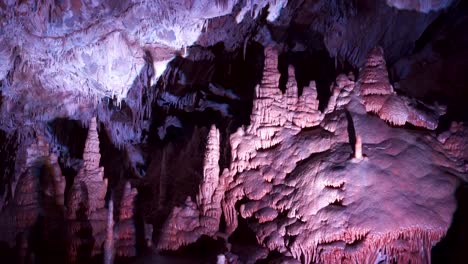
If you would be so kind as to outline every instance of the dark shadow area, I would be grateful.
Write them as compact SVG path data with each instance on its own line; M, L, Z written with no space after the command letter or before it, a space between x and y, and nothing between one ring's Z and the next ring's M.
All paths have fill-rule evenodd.
M129 168L129 163L126 152L114 145L103 124L100 124L100 128L98 132L99 140L100 144L99 145L101 157L100 162L100 166L104 167L104 177L108 179L108 189L114 189L121 182L131 178L132 174ZM110 199L106 195L106 200Z
M431 254L432 258L432 263L437 264L452 264L465 263L466 257L466 253L468 249L468 184L464 183L456 190L456 197L458 204L458 206L453 216L452 223L446 235L437 245L433 247Z
M87 214L88 195L86 187L83 182L81 187L83 194L83 200L79 203L79 207L76 212L76 220L69 221L68 226L68 231L70 236L68 238L69 247L76 247L76 263L94 263L92 260L92 255L95 239L93 236L93 228L91 224ZM75 251L72 248L71 251Z
M0 189L0 196L4 195L5 192L8 192L6 197L5 197L7 201L12 198L12 194L9 192L14 175L15 169L15 164L18 145L17 141L17 137L14 135L8 135L4 131L0 130Z
M344 113L346 114L347 122L347 128L349 140L349 142L351 146L353 152L355 152L356 137L356 133L354 125L354 122L351 114L348 110Z
M192 260L186 263L216 263L217 255L221 253L225 252L225 245L224 240L220 239L214 240L213 238L203 235L196 242L186 246L184 246L179 249L175 251L164 251L160 253L162 256L171 257L181 257L186 258Z
M54 170L49 164L45 164L41 169L39 177L39 181L41 193L40 198L42 211L42 215L33 230L32 237L32 241L35 253L35 263L66 263L66 249L65 245L66 237L65 235L66 229L64 214L65 216L64 208L58 200L60 192L56 187L53 176Z
M15 254L14 249L10 248L10 247L7 242L1 241L0 242L0 257L4 263L15 263Z
M139 191L137 209L143 213L146 222L153 224L153 237L156 242L164 222L174 206L179 206L183 204L187 196L195 197L198 192L198 186L202 178L204 156L206 145L206 137L210 128L204 127L189 127L182 131L178 131L177 139L162 143L156 148L152 149L150 156L150 161L145 179L138 187Z
M438 102L447 106L447 114L445 118L456 121L468 121L468 77L464 69L468 68L468 1L454 1L454 4L449 8L445 10L428 26L420 37L415 43L415 47L410 55L401 59L394 64L389 64L391 82L398 82L397 88L405 92L409 95L427 102Z
M243 263L247 263L252 256L252 252L256 252L260 246L258 244L257 239L255 234L249 225L248 219L245 219L238 215L238 226L234 233L229 237L228 241L231 245L231 252L239 256L239 260ZM244 203L242 201L238 204ZM246 202L246 199L242 200Z
M288 73L288 65L294 65L299 96L302 95L303 88L309 85L311 81L315 81L318 96L316 97L319 101L319 109L323 110L326 106L331 95L330 86L334 81L336 76L335 73L335 62L325 50L309 52L305 51L301 52L289 52L281 54L278 62L281 75L280 82L280 88L284 94L285 91Z
M83 158L83 153L88 130L80 121L62 118L57 118L48 123L48 129L56 142L57 151L59 156L58 160L62 173L66 180L65 195L65 205L68 200L68 194L71 187L81 165L82 164L76 163Z
M82 126L81 121L62 118L58 118L48 123L48 128L57 141L57 143L61 145L66 147L68 155L72 158L82 159L88 129Z

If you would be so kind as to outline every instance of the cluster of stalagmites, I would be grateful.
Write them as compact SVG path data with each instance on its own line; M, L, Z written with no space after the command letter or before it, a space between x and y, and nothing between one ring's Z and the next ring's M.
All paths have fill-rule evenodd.
M106 206L107 181L104 177L104 168L99 166L100 160L99 140L96 128L97 123L95 117L91 121L83 155L83 165L75 177L68 195L67 204L64 199L65 189L65 179L62 175L57 156L49 151L49 146L44 137L38 136L36 142L26 149L25 171L19 178L12 202L1 211L0 237L9 242L12 248L17 242L17 236L21 237L19 246L22 250L20 256L23 260L27 254L32 255L29 246L32 229L37 223L38 219L41 215L52 224L61 221L65 222L66 258L71 263L77 262L102 254L104 244L113 244L112 254L123 257L131 257L136 255L135 227L133 220L133 203L137 193L135 188L131 188L130 183L126 183L120 204L120 214L116 217L111 214ZM112 231L112 236L105 235L110 216L116 219L116 224ZM114 241L107 241L110 237Z
M71 242L68 250L68 256L73 260L77 259L79 248L89 246L89 241L94 239L91 256L95 256L102 253L104 243L113 245L115 247L107 250L115 250L116 255L122 257L131 257L136 255L135 241L135 228L133 220L133 204L137 191L127 182L124 187L123 194L120 204L120 212L116 220L116 224L112 226L112 236L108 235L109 223L109 217L115 217L108 213L108 209L105 204L105 198L107 190L107 179L104 178L104 168L99 166L100 161L99 142L96 119L94 117L91 121L83 155L83 165L74 180L70 193L68 209L66 215L70 225L69 233ZM87 231L91 231L88 237L83 239L82 234ZM115 241L105 241L111 239Z
M184 206L174 208L163 229L159 248L173 250L197 240L202 235L214 236L223 233L228 236L237 229L239 217L247 219L256 235L258 243L269 250L281 252L286 260L308 263L376 263L380 261L403 263L427 263L430 259L431 247L443 237L447 230L455 209L454 192L460 180L466 180L466 170L459 161L464 158L456 144L464 134L459 126L453 127L451 133L437 137L430 130L435 129L440 112L436 107L427 106L423 109L411 104L412 100L396 94L389 82L381 48L372 50L356 82L353 75L340 75L332 87L332 95L324 112L318 110L317 93L313 82L305 88L303 96L298 96L293 69L290 67L286 93L282 94L278 87L277 52L271 48L266 48L263 80L257 87L250 125L239 129L230 136L231 154L231 166L220 174L219 161L219 134L214 126L209 135L203 180L196 201L188 197ZM429 130L413 133L409 130L395 128L390 125L402 125L407 122ZM221 214L225 219L226 227L219 231ZM377 117L366 112L377 113Z

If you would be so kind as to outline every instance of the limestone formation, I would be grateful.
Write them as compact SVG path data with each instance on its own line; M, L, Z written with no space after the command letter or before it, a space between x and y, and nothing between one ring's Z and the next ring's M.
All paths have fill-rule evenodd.
M356 138L356 158L362 158L362 148L366 148L366 154L370 158L362 163L350 163L347 144L340 143L333 134L328 134L319 127L312 131L295 131L282 122L268 139L276 144L275 150L270 150L272 144L257 144L252 132L261 131L272 123L255 123L246 129L231 136L232 160L230 174L233 180L226 193L224 208L228 233L232 232L237 226L237 213L234 206L239 200L247 199L240 205L240 217L254 219L258 223L254 228L259 242L272 250L288 252L305 263L313 262L337 263L350 260L369 263L382 254L388 259L420 261L427 261L431 246L442 237L447 230L454 207L452 195L457 181L444 168L441 162L447 162L441 152L429 154L414 152L414 144L425 150L438 143L432 138L422 143L413 135L404 136L375 121L365 125L367 117L361 117L352 124L360 135L363 129L385 129L384 140L372 142L371 146L365 147L366 137ZM334 102L329 103L328 112L337 111L344 106L350 112L359 111L350 102L360 101L359 95L353 91L351 82L345 77L339 77ZM386 75L380 76L383 72L367 70L363 76L378 81L361 83L361 96L376 95L389 97L391 101L398 97L392 94L391 86L385 82ZM441 193L430 201L418 199L422 182L429 193ZM441 164L430 169L411 169L415 157L423 164ZM381 70L381 58L370 57L369 65ZM399 161L388 167L385 158L388 154ZM261 116L257 108L252 113L253 117ZM399 179L398 184L407 183L397 188L394 179ZM283 135L277 142L272 135ZM341 87L350 87L344 94ZM375 194L370 197L363 195L368 192ZM329 114L324 119L333 118L334 114ZM385 194L384 189L396 191ZM242 146L261 146L254 149ZM382 149L378 145L391 146ZM404 243L407 247L400 247L399 243ZM440 181L444 182L444 187L439 186ZM338 119L339 124L347 119ZM400 216L405 214L404 222ZM325 120L321 124L330 124ZM340 98L343 103L336 103ZM408 199L401 200L402 195ZM261 97L256 100L266 100Z
M112 198L109 202L108 207L107 221L106 232L106 238L104 244L104 264L112 264L114 260L115 249L114 246L114 222L113 215L114 209L113 202Z
M454 1L452 0L435 0L437 1L431 0L386 0L386 3L390 6L400 9L407 10L415 10L420 12L424 12L426 13L431 11L435 11L446 8L447 7Z
M358 82L359 91L366 109L366 111L376 113L379 117L393 125L397 126L401 126L409 123L415 126L421 127L433 130L437 128L438 118L445 113L445 108L436 106L419 106L418 102L409 98L396 94L393 89L389 81L382 48L378 47L372 50L369 54L364 68L361 70Z
M114 216L114 200L109 201L108 207L106 207L107 179L104 178L104 168L99 166L101 156L100 153L96 118L92 118L90 122L83 157L83 163L81 168L75 178L70 191L67 207L66 217L68 224L68 256L71 262L90 261L85 258L94 257L100 254L104 254L106 262L110 263L114 257L132 257L136 255L136 239L135 226L133 218L134 212L134 201L137 194L136 189L132 188L129 182L125 184L118 210L119 213L117 217ZM80 253L87 249L90 249L90 256L80 256Z
M83 248L91 248L91 257L102 253L102 246L106 237L107 210L105 206L105 197L107 190L107 181L104 177L104 168L99 166L101 156L99 152L99 140L97 130L97 123L96 118L92 118L89 124L89 129L83 154L83 163L82 167L74 179L69 195L66 214L66 218L68 222L68 234L69 238L68 253L71 263L79 260L79 251ZM88 233L86 237L81 234L84 232Z
M203 177L195 203L192 201L191 197L187 197L185 204L181 207L175 207L165 223L158 246L162 250L174 250L180 247L194 242L199 239L201 235L205 235L214 237L219 229L222 211L221 203L226 187L226 181L224 174L220 175L219 161L220 151L220 137L219 130L213 125L209 133L208 137L204 162Z
M121 200L119 211L118 221L116 225L115 236L115 248L117 257L132 257L136 255L136 231L134 217L134 205L137 192L136 188L132 188L130 182L126 182L124 187L123 194Z
M249 219L250 226L255 233L259 244L305 263L374 263L381 260L402 263L424 263L430 261L430 248L445 235L455 208L453 193L465 169L451 155L444 152L443 147L432 132L414 133L394 129L378 118L366 114L366 102L362 97L377 96L391 102L379 116L389 122L384 113L402 110L394 108L395 100L406 102L393 92L382 66L382 57L371 56L366 67L374 67L365 71L356 90L352 76L340 75L337 79L333 96L324 114L317 110L314 90L305 93L305 98L298 97L291 68L285 95L279 91L276 53L269 47L265 51L265 68L262 83L258 85L250 125L230 135L231 153L231 167L222 173L220 178L227 184L222 202L227 234L231 234L238 228L238 217ZM212 235L214 230L208 230L201 225L205 210L201 209L208 200L203 194L211 194L216 189L218 177L207 172L219 172L219 168L212 169L211 163L205 160L205 173L196 204L188 196L185 206L174 209L166 224L159 249L176 249L195 240L203 234ZM408 107L405 115L397 116L406 122L413 111ZM354 154L349 142L353 133L355 137ZM208 141L211 146L214 134L212 130ZM207 147L207 157L211 155L212 148ZM435 128L426 122L423 127ZM421 192L432 194L425 197ZM381 54L379 50L370 54ZM300 103L310 100L308 104Z
M417 263L456 262L465 235L464 210L468 172L468 76L468 0L386 0L376 1L316 0L312 1L258 0L0 0L0 263L141 263L214 262L226 264L248 263Z
M24 166L21 170L21 174L14 190L12 200L4 207L0 213L0 236L12 247L16 244L19 249L19 255L22 261L27 261L26 258L31 251L30 244L30 238L33 227L36 225L40 216L44 217L47 223L56 221L61 216L57 216L55 211L57 207L63 208L63 197L65 186L65 180L57 163L56 155L49 153L49 145L43 136L38 135L31 145L25 148L25 153L19 153L25 155ZM48 233L46 238L51 237Z

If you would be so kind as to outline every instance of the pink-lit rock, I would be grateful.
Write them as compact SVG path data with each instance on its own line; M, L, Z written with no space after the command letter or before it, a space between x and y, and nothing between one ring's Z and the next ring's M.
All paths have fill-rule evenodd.
M97 130L97 123L96 118L92 118L89 124L89 129L83 154L83 163L82 167L74 179L69 195L66 214L66 218L68 222L68 232L69 242L67 254L71 262L77 261L78 248L90 246L92 248L91 257L102 253L102 246L106 238L106 229L108 216L105 204L105 197L107 190L107 179L104 179L104 168L99 166L101 156L99 152L99 140ZM92 233L86 238L80 237L80 233L84 230L89 230L91 227ZM91 236L94 240L89 240Z
M444 147L432 132L416 133L393 128L377 117L368 115L362 97L370 95L387 96L393 101L402 98L393 93L383 71L368 70L364 76L378 80L365 96L355 86L351 77L341 76L337 79L335 98L329 105L325 116L314 108L308 112L297 106L299 101L290 69L286 94L282 94L277 87L279 75L276 71L276 53L268 47L265 51L265 69L262 83L258 86L250 125L232 134L230 139L232 151L230 169L223 172L227 186L222 203L227 233L231 235L238 226L238 217L249 218L259 244L288 255L304 263L346 263L350 262L373 263L378 260L419 263L430 261L430 248L443 237L448 228L455 208L454 191L462 176L464 170L451 154L445 153ZM202 234L214 234L200 224L204 216L200 207L188 198L184 207L174 209L167 222L160 249L174 249L194 241ZM215 178L208 180L205 168L205 177L200 189L202 193L210 193L217 187ZM356 137L355 154L348 139L352 135L345 132L348 126L353 127ZM302 111L300 120L316 120L303 126L296 126L292 118ZM371 58L370 62L382 70L382 58ZM337 118L345 115L344 111L348 112L351 118ZM207 158L214 148L208 147ZM210 134L209 145L214 144L211 138L213 130ZM332 125L336 129L326 129Z
M415 126L422 127L433 130L437 128L438 119L441 115L445 114L446 108L437 105L433 106L424 105L423 108L417 107L418 102L403 96L397 96L392 87L389 81L382 48L378 47L372 50L369 54L365 65L360 73L360 77L357 84L358 89L362 97L363 102L367 111L375 113L381 118L393 125L402 126L409 123Z
M452 2L452 0L388 0L386 1L388 5L399 9L409 10L413 10L426 13L432 11L437 11L444 8L448 7Z
M134 188L132 188L130 182L126 182L124 188L119 210L120 210L118 221L116 225L115 236L114 236L116 241L115 244L116 256L121 257L132 257L136 255L136 230L134 218L134 208L135 198L137 194L137 190Z

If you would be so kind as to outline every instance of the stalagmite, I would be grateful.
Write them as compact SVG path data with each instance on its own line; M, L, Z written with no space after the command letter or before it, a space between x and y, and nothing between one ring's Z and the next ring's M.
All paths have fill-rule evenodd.
M19 154L24 156L18 164L24 163L19 171L18 181L12 193L12 197L8 204L0 211L0 235L12 248L15 244L18 246L20 261L27 261L27 255L31 253L30 237L36 224L39 219L43 218L47 226L63 217L55 213L63 208L63 198L65 186L65 180L62 174L55 155L50 153L49 146L45 137L41 135L38 130L35 140L31 138L27 140L33 142L28 146L21 147ZM52 234L46 233L45 239L54 239ZM55 227L51 227L46 231L51 231Z
M407 133L393 129L374 117L362 115L363 104L368 104L370 96L379 96L385 100L404 100L394 94L387 77L381 50L373 51L378 57L370 57L363 75L356 90L353 78L343 75L339 76L334 87L333 96L320 123L307 130L300 130L287 120L302 109L294 106L298 101L295 95L293 78L289 79L284 97L274 89L273 72L274 59L270 49L265 49L265 69L263 81L257 88L251 119L251 125L231 135L230 140L232 152L230 170L225 172L229 183L223 202L223 210L228 234L232 234L238 224L237 216L247 218L260 244L272 251L286 252L303 263L340 263L350 261L360 263L373 263L383 251L388 259L413 263L428 262L430 247L442 238L447 230L455 205L453 195L458 179L444 168L459 166L454 163L448 164L443 153L435 151L423 152L438 143L428 132L424 135ZM349 119L353 119L353 129L357 135L354 153L350 153L347 131ZM367 162L354 162L363 159L362 136L372 143L366 150ZM427 193L439 193L428 200L420 195L422 183ZM384 105L375 109L389 112L398 110ZM346 118L346 110L352 118ZM294 74L290 68L289 77ZM375 195L364 195L370 192ZM355 158L349 159L350 154Z
M107 219L106 234L106 238L104 244L104 264L112 264L114 259L114 225L113 214L114 210L113 209L113 202L112 197L109 202L108 209Z
M203 177L196 199L196 203L192 202L191 198L187 197L185 205L173 209L164 226L158 246L162 250L174 250L180 247L194 242L199 239L202 235L215 236L219 229L222 211L221 203L226 187L226 176L224 173L220 175L219 161L220 153L220 134L218 129L213 125L209 131L204 162Z
M68 234L69 239L68 252L68 256L71 262L76 262L80 248L87 247L92 247L91 257L96 255L102 253L102 246L106 238L106 225L108 212L105 206L105 197L107 190L107 179L104 179L104 168L99 166L100 158L99 140L97 130L97 123L96 118L92 118L89 125L88 135L85 144L83 155L83 164L75 178L69 195L66 214L66 218L68 222ZM93 232L86 237L81 237L80 232L91 227ZM90 246L91 238L95 241Z
M153 226L152 224L144 223L144 232L146 244L146 247L151 248L153 244L153 237L152 239L153 233Z
M211 203L214 193L218 186L219 182L220 174L219 161L220 149L219 151L220 143L220 137L219 130L213 125L210 130L208 137L206 149L203 172L203 179L200 185L199 192L197 196L197 204L200 209L202 214L206 215L208 210L207 206Z
M362 138L359 136L356 137L355 148L354 152L355 150L354 158L357 160L362 160L363 157L362 152Z
M445 113L445 109L433 107L424 111L416 108L414 103L408 98L398 95L394 92L389 80L386 65L382 48L378 47L372 50L368 55L365 65L361 70L358 82L359 92L362 98L366 111L376 113L382 119L395 126L401 126L407 123L432 130L437 129L438 118Z
M115 234L115 253L117 257L133 257L137 255L136 246L136 230L134 218L134 210L135 198L138 193L136 188L132 188L131 184L127 181L124 186L123 193L120 204L119 211L118 222L116 223Z

